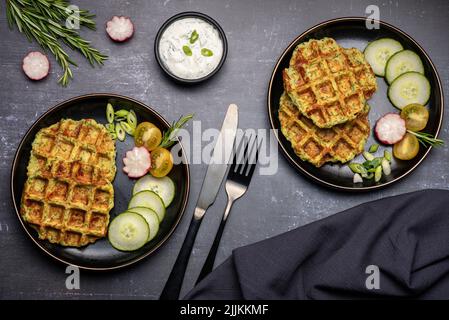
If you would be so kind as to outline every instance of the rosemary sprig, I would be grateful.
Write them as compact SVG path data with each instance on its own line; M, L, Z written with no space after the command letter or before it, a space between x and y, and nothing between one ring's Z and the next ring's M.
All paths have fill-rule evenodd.
M416 132L409 130L407 130L409 133L415 135L418 139L419 142L425 147L430 146L435 147L439 147L444 145L444 141L440 139L435 138L434 136L428 133L420 132Z
M91 14L86 10L78 10L75 12L68 10L69 2L64 0L6 0L6 11L8 22L11 29L15 24L19 31L25 34L29 40L35 39L44 50L48 50L54 55L56 60L63 69L63 74L58 81L65 87L73 76L70 65L78 66L64 50L59 40L62 40L70 49L80 51L88 60L93 67L96 64L102 65L108 56L102 54L96 49L90 46L90 42L82 38L76 30L65 27L65 21L70 18L78 21L80 26L95 30L95 22L91 19L96 16Z
M193 114L190 114L186 116L181 116L178 121L172 123L172 124L168 130L164 132L160 146L161 147L167 148L171 146L175 143L175 138L177 133L179 129L183 127L187 122L193 118Z

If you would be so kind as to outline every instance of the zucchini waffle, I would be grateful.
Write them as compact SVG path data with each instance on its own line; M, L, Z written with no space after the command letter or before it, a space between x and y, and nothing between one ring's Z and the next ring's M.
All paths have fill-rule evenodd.
M24 187L20 212L23 219L38 231L39 238L61 245L79 247L89 244L106 235L109 221L109 212L114 205L114 190L112 184L116 172L115 159L115 144L104 126L91 119L76 121L69 119L65 119L49 127L40 130L33 141L30 159L27 169L27 180Z
M315 125L321 128L329 128L356 118L364 110L366 102L374 93L377 89L376 79L373 70L366 61L362 52L354 48L346 49L339 46L333 38L324 38L320 40L312 39L297 46L294 51L288 68L283 71L284 88L293 102L304 116L311 119Z
M370 127L368 119L368 105L364 109L355 119L331 128L320 128L314 125L312 121L299 112L298 108L294 105L288 95L284 92L280 98L279 113L279 118L283 135L289 140L295 153L304 161L308 161L316 167L320 167L327 162L340 162L344 163L351 160L357 155L362 152L370 132Z

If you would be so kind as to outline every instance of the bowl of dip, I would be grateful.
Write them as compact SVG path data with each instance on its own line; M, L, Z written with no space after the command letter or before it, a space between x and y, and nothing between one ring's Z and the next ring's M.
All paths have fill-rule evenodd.
M210 78L218 72L226 60L227 52L227 42L225 34L220 25L212 18L204 14L196 12L182 12L170 18L162 25L157 34L155 40L155 55L158 63L168 76L179 82L190 84L201 82Z

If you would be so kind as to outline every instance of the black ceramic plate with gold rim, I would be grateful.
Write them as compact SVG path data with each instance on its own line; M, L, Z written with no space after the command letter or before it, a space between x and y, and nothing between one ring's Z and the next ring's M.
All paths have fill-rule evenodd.
M353 184L353 174L346 164L327 164L318 168L300 159L294 152L290 144L280 131L280 126L278 117L279 99L283 91L282 70L288 66L293 51L297 45L310 39L320 39L324 37L334 38L344 48L356 47L363 52L368 43L374 40L386 37L398 40L404 48L412 50L420 56L425 68L425 75L429 80L431 87L431 96L427 106L430 114L428 125L423 131L437 136L442 123L444 102L441 82L436 69L429 56L415 40L403 31L387 23L380 21L380 29L366 29L366 18L358 17L346 17L331 20L321 23L309 29L297 37L284 51L276 64L269 82L268 95L268 111L271 127L276 130L276 135L282 152L293 166L308 177L323 185L337 189L352 191L364 191L383 187L391 184L403 178L409 174L425 159L431 148L420 147L419 153L413 160L403 161L393 159L391 175L382 177L381 181L376 183L372 180L364 180L363 184ZM377 77L378 90L368 102L371 107L369 118L372 129L377 119L389 112L400 112L391 103L387 96L388 85L383 78ZM379 143L375 140L372 130L365 149L375 143ZM378 155L383 154L383 150L387 149L391 151L391 147L380 145ZM361 155L352 160L356 162L364 162Z
M168 239L175 229L183 215L187 203L189 192L189 169L184 151L181 146L180 156L183 161L179 164L175 164L168 176L174 181L176 189L176 195L171 205L167 208L166 215L160 226L157 236L143 247L133 252L122 252L113 248L106 237L84 247L78 248L60 246L38 238L37 232L22 220L19 213L22 193L26 178L26 170L33 141L37 132L42 128L47 127L65 118L77 120L88 118L94 119L100 123L106 124L106 106L109 101L116 108L135 110L139 121L149 121L153 123L163 131L168 129L170 124L154 110L142 103L133 99L122 96L110 94L91 94L74 98L61 103L44 113L31 127L27 132L20 143L12 164L11 181L11 187L12 199L15 210L27 234L41 250L59 261L86 269L99 270L107 270L127 266L140 260L154 252ZM113 183L115 194L114 207L110 212L111 220L120 213L126 210L132 191L135 180L130 179L122 172L123 166L122 160L126 152L134 147L133 137L128 136L124 142L117 141L116 146L117 153L116 158L117 173Z

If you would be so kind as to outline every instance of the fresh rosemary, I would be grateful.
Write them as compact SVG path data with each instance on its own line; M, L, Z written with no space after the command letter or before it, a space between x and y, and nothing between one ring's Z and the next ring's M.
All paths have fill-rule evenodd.
M177 133L179 129L183 127L187 122L193 118L193 114L190 114L186 116L181 116L178 121L174 122L167 131L164 132L160 146L161 147L167 148L171 146L176 142L175 139Z
M420 143L425 147L427 146L438 147L442 146L444 145L444 141L440 139L435 138L434 136L428 133L420 132L416 132L409 130L407 130L409 133L415 135Z
M35 39L44 50L49 50L55 57L63 71L63 75L59 78L58 82L66 86L73 75L70 65L78 66L64 50L61 44L60 40L73 50L79 51L89 62L93 67L96 63L102 65L108 56L102 54L90 45L90 41L83 39L75 29L66 28L65 21L68 19L74 19L82 26L95 30L95 22L93 19L94 15L85 10L77 10L76 12L68 10L69 2L64 0L6 0L6 11L8 22L11 29L15 24L19 31L25 34L29 40Z

